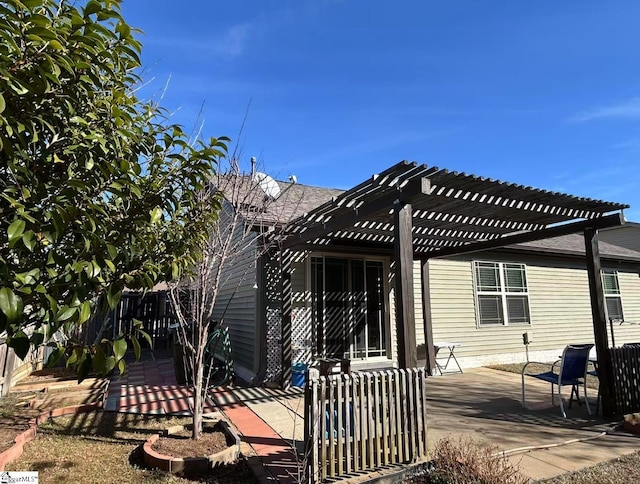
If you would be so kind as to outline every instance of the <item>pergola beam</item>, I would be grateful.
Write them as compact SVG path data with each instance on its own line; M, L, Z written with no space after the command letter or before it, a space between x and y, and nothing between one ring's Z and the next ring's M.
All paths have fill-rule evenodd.
M360 202L354 204L354 208L346 213L331 218L326 222L320 224L288 237L283 243L283 248L292 248L310 241L329 233L338 231L354 225L358 221L366 220L370 216L385 210L392 211L395 200L406 201L419 194L429 195L431 188L428 177L412 178L405 184L400 186L376 199L361 205Z
M615 213L598 218L565 224L544 229L510 235L498 238L492 240L458 245L451 247L425 251L417 255L417 258L426 259L434 257L439 257L457 255L482 251L492 249L500 248L505 246L565 235L580 232L586 229L592 229L596 230L623 225L625 221L622 213Z

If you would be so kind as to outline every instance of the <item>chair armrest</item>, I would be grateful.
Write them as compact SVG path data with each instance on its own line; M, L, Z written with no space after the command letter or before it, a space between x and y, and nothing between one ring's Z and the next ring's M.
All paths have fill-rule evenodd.
M542 365L550 366L551 370L553 370L553 365L547 362L543 362L531 361L525 364L521 372L521 373L523 376L528 375L526 372L527 367L531 364L535 364Z

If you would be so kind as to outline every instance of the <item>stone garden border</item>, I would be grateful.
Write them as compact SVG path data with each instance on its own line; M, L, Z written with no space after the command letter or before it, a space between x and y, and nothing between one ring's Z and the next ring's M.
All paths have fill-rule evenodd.
M219 420L204 422L204 428L211 428L217 424L220 424L224 433L231 438L234 443L226 449L217 453L208 456L200 457L180 458L161 454L155 451L152 447L161 435L170 435L183 430L185 426L175 426L165 430L165 431L151 436L143 445L143 451L144 461L147 466L172 473L203 474L213 469L214 467L236 463L240 456L240 439L236 432L233 430L226 420L221 419Z

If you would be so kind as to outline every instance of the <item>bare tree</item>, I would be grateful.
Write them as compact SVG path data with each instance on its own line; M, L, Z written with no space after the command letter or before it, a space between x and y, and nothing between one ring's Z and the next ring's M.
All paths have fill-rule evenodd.
M254 281L257 260L272 247L277 244L286 223L299 213L298 208L304 196L304 188L295 185L295 178L291 177L290 182L277 182L263 173L255 171L255 161L252 157L251 172L241 173L237 158L231 157L228 167L219 167L215 178L202 196L204 200L210 200L212 194L222 203L218 220L202 250L202 258L188 277L169 286L171 302L178 324L178 337L183 347L185 368L193 393L193 440L201 436L204 409L214 367L212 359L215 354L222 351L222 342L216 336L224 335L226 329L224 319L229 304L240 286ZM225 288L225 302L220 301L220 293ZM220 321L214 322L214 309ZM222 302L226 307L220 308Z

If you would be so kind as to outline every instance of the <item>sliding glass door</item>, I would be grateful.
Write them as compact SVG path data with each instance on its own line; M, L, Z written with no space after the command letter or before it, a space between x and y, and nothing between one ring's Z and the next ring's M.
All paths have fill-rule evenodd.
M386 309L385 298L385 274L383 262L378 260L335 258L337 257L311 257L311 291L316 355L324 357L335 357L366 360L375 357L385 357L387 353Z

